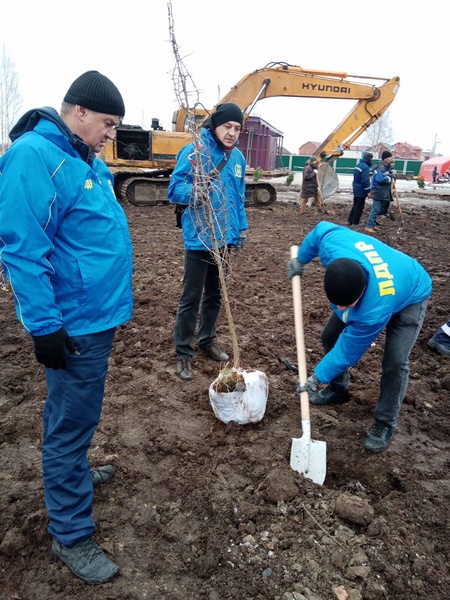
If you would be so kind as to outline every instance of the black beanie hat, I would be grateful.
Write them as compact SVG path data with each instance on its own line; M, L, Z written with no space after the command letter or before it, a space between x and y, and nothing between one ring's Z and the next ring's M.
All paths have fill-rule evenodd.
M363 268L357 261L345 258L341 258L333 261L328 265L325 272L324 285L325 292L331 303L340 306L349 306L355 302L361 295L367 283L367 275Z
M123 99L118 89L111 80L97 71L88 71L77 78L71 85L64 98L64 102L85 107L96 112L123 117L125 114L125 108Z
M382 160L385 160L387 158L392 157L392 153L388 151L383 151L381 157Z
M204 127L213 131L221 125L230 121L238 122L242 127L243 123L243 113L239 106L233 103L223 103L225 104L218 105L216 110L204 121Z

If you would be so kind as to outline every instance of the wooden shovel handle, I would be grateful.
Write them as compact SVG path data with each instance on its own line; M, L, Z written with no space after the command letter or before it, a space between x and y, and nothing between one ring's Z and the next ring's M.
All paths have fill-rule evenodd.
M301 289L301 277L298 275L292 278L294 312L295 334L297 350L297 357L299 376L299 382L302 387L306 384L307 374L305 348L303 327L302 312ZM310 421L309 399L307 391L300 394L302 420ZM298 246L290 246L290 258L296 258L298 254Z

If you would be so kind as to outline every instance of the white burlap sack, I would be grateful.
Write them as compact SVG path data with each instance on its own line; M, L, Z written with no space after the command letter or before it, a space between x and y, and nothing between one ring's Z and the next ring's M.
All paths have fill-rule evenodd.
M217 392L214 388L217 383L222 378L220 373L218 377L210 386L209 391L210 404L216 417L221 421L225 423L232 421L242 424L257 423L264 417L268 395L268 380L265 374L260 371L246 371L238 368L237 372L243 375L245 387L244 391L222 392Z

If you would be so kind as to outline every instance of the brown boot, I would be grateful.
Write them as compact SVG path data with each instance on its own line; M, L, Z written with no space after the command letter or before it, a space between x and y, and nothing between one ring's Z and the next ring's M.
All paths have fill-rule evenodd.
M301 204L300 211L300 215L302 215L306 213L307 204L308 200L308 198L301 198Z

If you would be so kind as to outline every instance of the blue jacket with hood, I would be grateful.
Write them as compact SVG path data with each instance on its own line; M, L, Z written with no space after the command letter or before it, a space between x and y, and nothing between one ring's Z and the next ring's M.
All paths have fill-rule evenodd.
M370 192L371 185L370 172L370 167L372 163L372 160L366 157L366 153L364 153L361 159L355 167L353 174L353 180L352 184L354 197L357 198L366 198Z
M103 161L93 155L78 136L73 135L54 108L45 107L27 112L11 131L12 146L0 159L0 261L13 291L17 316L26 331L33 335L46 335L64 327L71 336L101 332L119 325L130 319L132 312L132 247L126 217L114 194L113 177Z
M177 156L176 166L171 176L168 192L168 201L187 206L182 216L182 231L185 250L209 250L213 248L211 237L211 228L208 224L208 217L197 198L201 193L201 183L196 177L196 169L197 157L201 157L201 168L210 179L208 186L208 198L214 213L214 230L219 248L228 245L237 245L241 231L248 229L248 224L245 208L245 180L246 164L243 154L237 147L225 152L220 148L214 135L208 129L202 128L198 148L191 143L181 149ZM211 172L218 167L225 157L227 162L220 172L220 176L211 177Z
M323 220L306 236L298 251L298 260L305 265L318 257L324 267L339 258L347 258L357 261L364 269L367 275L367 285L362 297L355 306L341 311L334 304L330 305L336 315L347 325L339 337L335 345L314 368L314 372L320 383L328 383L347 369L356 364L387 324L392 316L408 306L425 300L430 296L432 289L431 279L427 272L415 259L387 245L375 238Z

